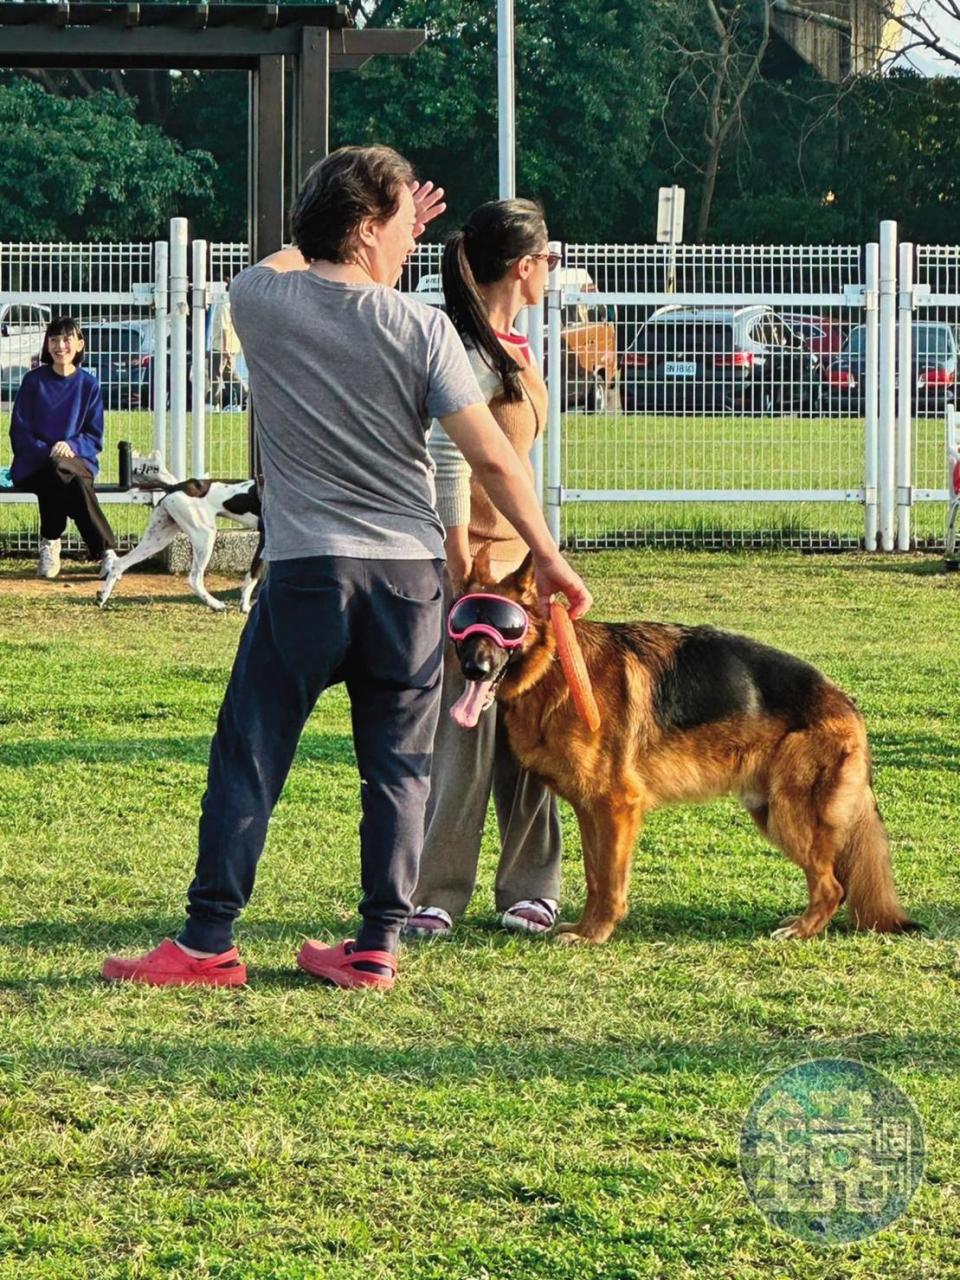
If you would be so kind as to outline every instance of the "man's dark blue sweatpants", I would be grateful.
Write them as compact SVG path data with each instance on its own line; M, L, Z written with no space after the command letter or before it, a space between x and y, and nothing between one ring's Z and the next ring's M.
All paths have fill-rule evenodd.
M281 792L305 724L322 690L345 681L350 698L355 749L361 781L361 928L357 936L358 949L394 950L416 886L435 730L439 712L443 645L443 563L438 560L374 560L324 556L272 562L264 586L242 635L211 748L207 789L203 799L196 875L188 893L188 921L178 940L194 949L219 953L231 947L233 923L250 897L271 814Z

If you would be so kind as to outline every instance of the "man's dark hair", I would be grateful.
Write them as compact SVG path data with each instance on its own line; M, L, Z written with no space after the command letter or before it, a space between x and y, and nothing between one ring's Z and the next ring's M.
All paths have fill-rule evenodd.
M409 162L391 148L383 146L339 148L310 169L300 189L291 216L292 239L306 259L345 262L350 260L357 228L364 218L370 217L379 222L388 220L397 210L402 189L414 180L414 171Z

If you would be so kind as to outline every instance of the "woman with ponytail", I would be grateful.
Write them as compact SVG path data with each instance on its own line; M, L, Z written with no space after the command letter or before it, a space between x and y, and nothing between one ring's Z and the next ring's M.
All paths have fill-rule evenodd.
M415 910L404 929L408 938L447 936L473 893L489 795L493 792L501 844L494 899L504 927L528 933L545 933L556 923L562 843L555 799L540 781L519 767L510 749L496 704L485 710L477 729L465 733L452 722L448 711L463 690L457 662L446 661L443 700L434 749L434 762ZM530 452L546 421L547 389L525 339L514 326L521 308L541 302L552 262L542 209L530 200L516 199L482 204L447 242L441 266L446 311L462 339L482 392L496 420L532 478ZM497 581L517 569L528 549L511 524L501 516L458 449L435 421L428 443L436 466L437 506L446 531L445 546L449 578L454 590L465 580L479 546L489 544L490 570Z

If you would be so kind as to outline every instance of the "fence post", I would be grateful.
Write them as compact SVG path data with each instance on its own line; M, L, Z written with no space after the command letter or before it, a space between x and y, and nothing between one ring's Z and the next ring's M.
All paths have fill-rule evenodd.
M561 332L562 328L560 268L559 264L549 275L547 302L548 327L546 355L548 392L547 463L546 513L548 527L556 542L560 541L561 507L561 436L562 386L564 379L563 356ZM562 245L558 242L549 242L548 252L562 255Z
M192 328L191 351L192 441L191 475L201 477L207 473L205 436L206 366L206 293L207 241L194 239L192 250Z
M179 481L186 478L186 412L187 390L187 326L189 302L187 267L188 222L186 218L172 218L170 226L170 334L171 356L170 381L171 425L172 444L170 469Z
M912 470L912 396L914 383L913 360L913 332L914 286L913 272L914 256L913 244L905 243L900 246L898 341L898 407L896 455L897 550L909 551L911 543Z
M537 305L528 308L520 314L526 319L526 330L532 358L537 368L543 372L544 336L544 305L542 300ZM534 484L538 499L542 506L544 499L544 423L535 440L531 453L531 457L534 473Z
M895 495L896 373L896 309L897 225L896 221L882 221L880 230L879 353L879 504L881 549L888 552L894 549Z
M156 241L154 247L154 310L155 350L153 372L153 448L161 454L166 466L170 464L167 455L168 328L168 297L169 247L166 241Z
M864 309L866 330L864 406L865 418L865 545L867 551L876 551L879 526L878 499L878 302L879 280L879 244L871 243L866 246Z

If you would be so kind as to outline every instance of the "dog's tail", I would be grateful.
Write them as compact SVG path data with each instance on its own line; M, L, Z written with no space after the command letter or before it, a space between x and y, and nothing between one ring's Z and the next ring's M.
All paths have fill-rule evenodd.
M862 806L849 826L844 844L836 861L834 871L844 890L851 920L856 929L895 933L921 930L923 926L909 919L899 901L894 883L887 834L872 792L868 787L864 793Z

